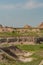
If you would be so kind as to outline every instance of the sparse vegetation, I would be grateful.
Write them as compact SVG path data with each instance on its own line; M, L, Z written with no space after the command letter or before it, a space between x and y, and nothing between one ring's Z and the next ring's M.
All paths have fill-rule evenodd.
M14 60L10 60L11 58L9 56L9 58L5 56L6 60L5 62L0 62L0 65L40 65L38 64L42 61L40 60L43 60L43 44L38 45L40 44L36 45L16 45L17 47L25 51L31 51L35 53L31 56L29 57L33 57L37 59L33 60L35 61L29 62L24 63L19 61ZM5 47L6 47L6 46L5 45Z
M25 32L23 33L19 32L19 33L15 31L16 32L12 31L14 32L0 32L0 37L5 36L5 37L8 36L40 36L38 35L43 36L43 30L39 31L41 32L35 32L29 31L31 32Z

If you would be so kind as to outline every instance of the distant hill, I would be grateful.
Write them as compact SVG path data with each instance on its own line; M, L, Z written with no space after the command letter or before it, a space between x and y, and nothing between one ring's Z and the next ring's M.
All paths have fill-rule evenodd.
M32 28L30 25L26 25L22 28Z

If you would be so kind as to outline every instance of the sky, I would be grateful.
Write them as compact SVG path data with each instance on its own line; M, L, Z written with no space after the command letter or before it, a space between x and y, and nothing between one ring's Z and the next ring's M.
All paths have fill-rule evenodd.
M0 24L5 25L3 26L7 26L20 27L24 27L22 26L29 24L27 25L34 26L38 26L42 21L43 23L43 0L0 0Z

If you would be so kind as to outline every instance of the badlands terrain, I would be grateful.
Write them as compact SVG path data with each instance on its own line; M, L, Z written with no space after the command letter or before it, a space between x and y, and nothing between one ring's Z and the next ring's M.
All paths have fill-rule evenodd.
M43 63L43 44L42 44L38 45L40 44L32 45L20 45L22 44L18 45L16 45L12 44L14 45L7 44L3 44L2 46L1 44L0 51L0 65L42 65Z

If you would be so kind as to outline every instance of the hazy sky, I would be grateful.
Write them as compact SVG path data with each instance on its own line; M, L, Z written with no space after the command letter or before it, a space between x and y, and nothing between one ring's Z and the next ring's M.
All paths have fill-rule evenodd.
M30 25L35 26L42 22L43 22L43 0L0 0L0 24L8 26L20 27L26 25L26 24Z

